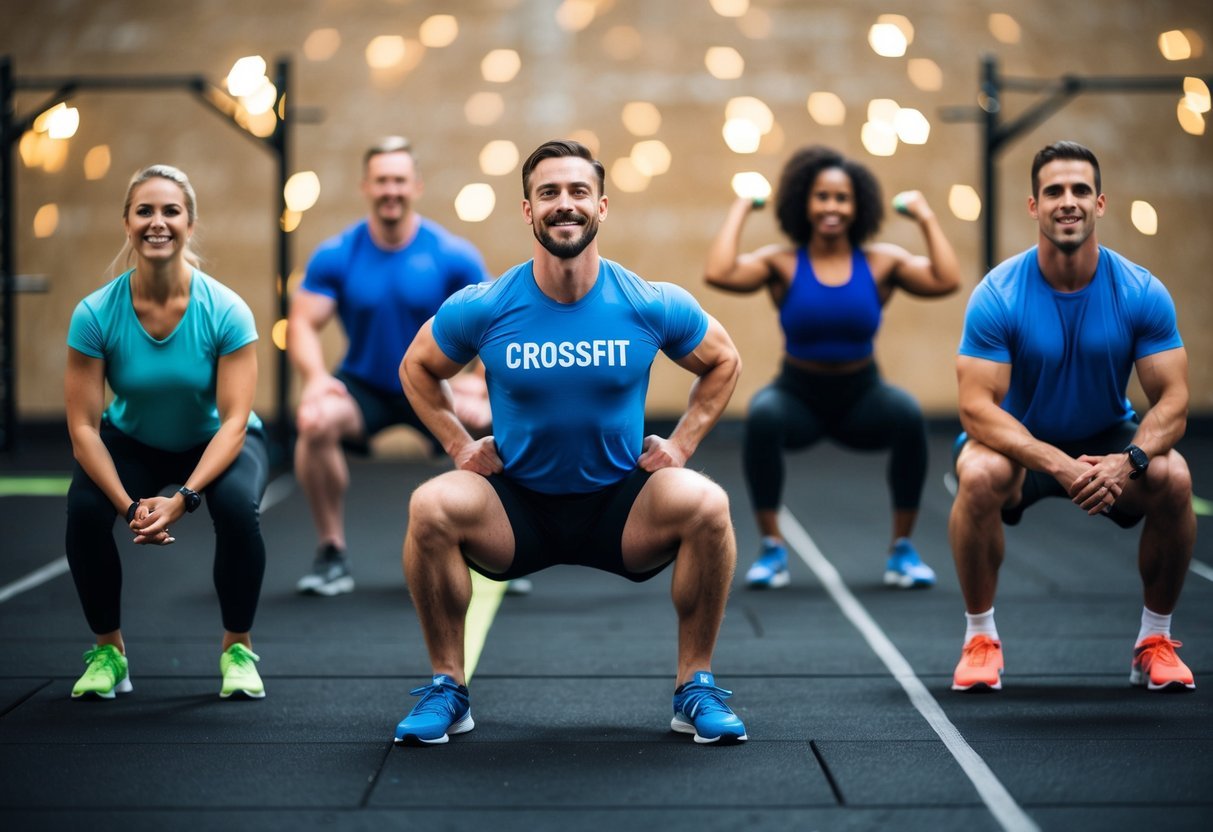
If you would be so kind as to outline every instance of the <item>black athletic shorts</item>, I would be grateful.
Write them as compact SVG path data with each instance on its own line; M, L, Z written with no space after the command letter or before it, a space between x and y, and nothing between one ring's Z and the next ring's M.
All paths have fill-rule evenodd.
M1053 443L1058 449L1075 458L1083 454L1102 455L1121 452L1135 437L1138 425L1136 421L1127 420L1095 435L1074 441ZM1017 505L1001 510L1002 521L1007 525L1017 525L1025 510L1037 501L1049 497L1065 497L1069 500L1069 495L1057 480L1045 473L1028 470L1024 481L1021 500ZM1122 528L1131 528L1141 521L1142 516L1127 513L1114 505L1102 514ZM967 434L962 432L958 437L953 447L953 467L968 438Z
M442 447L414 411L402 389L389 393L339 369L334 376L343 383L361 411L365 429L361 436L343 440L343 446L349 452L362 456L370 455L369 438L388 427L404 424L418 431L430 447L432 455L444 453Z
M583 494L549 495L526 488L500 475L488 477L504 508L513 531L515 546L513 562L504 573L490 573L465 557L470 568L490 579L502 581L525 576L557 564L586 566L619 575L636 582L643 582L660 573L674 558L677 550L671 550L669 561L654 569L640 573L629 572L624 565L622 554L622 535L632 506L651 473L637 468L620 481L603 489Z

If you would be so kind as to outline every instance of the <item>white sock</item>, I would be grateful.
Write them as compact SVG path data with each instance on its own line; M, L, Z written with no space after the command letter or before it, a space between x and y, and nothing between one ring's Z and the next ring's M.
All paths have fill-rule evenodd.
M966 623L965 644L976 635L985 635L994 640L999 640L998 634L994 620L994 607L982 613L975 614L965 613Z
M783 541L780 537L770 536L764 536L762 539L762 544L764 548L769 547L783 547Z
M1170 638L1170 628L1172 617L1171 613L1165 615L1155 613L1143 606L1140 630L1135 644L1139 644L1147 637L1160 634Z

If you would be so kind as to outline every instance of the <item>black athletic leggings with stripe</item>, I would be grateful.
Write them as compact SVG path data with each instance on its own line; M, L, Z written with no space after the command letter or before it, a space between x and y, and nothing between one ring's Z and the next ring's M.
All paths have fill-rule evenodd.
M214 584L218 594L224 629L235 633L247 632L252 628L266 563L265 548L260 529L260 503L268 481L269 464L265 436L260 429L250 429L235 461L202 492L215 529ZM66 555L88 624L96 635L119 630L123 566L114 539L114 523L119 520L112 502L76 463L67 501ZM179 453L147 446L103 421L100 433L125 487L132 496L154 496L166 486L183 483L196 466L206 445Z
M779 376L751 399L745 430L743 465L754 511L779 509L785 479L784 450L801 450L827 437L855 450L891 450L887 474L894 509L911 510L918 509L927 471L928 452L924 418L916 401L908 393L883 382L875 362L849 375L817 374L784 362Z

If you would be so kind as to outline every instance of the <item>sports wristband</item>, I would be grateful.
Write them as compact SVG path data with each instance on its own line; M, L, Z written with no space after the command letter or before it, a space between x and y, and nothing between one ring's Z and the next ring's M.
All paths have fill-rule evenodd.
M126 513L126 521L129 525L135 518L136 513L141 501L139 500L134 500L129 506Z

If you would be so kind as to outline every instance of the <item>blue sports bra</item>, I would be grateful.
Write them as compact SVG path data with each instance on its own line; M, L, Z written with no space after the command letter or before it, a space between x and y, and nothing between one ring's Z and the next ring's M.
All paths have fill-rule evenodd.
M853 249L851 278L845 283L836 287L822 284L814 273L806 248L798 250L796 271L780 309L780 322L785 335L786 354L798 359L823 362L845 362L869 357L873 351L873 340L882 320L882 309L877 288L864 253L858 249Z

